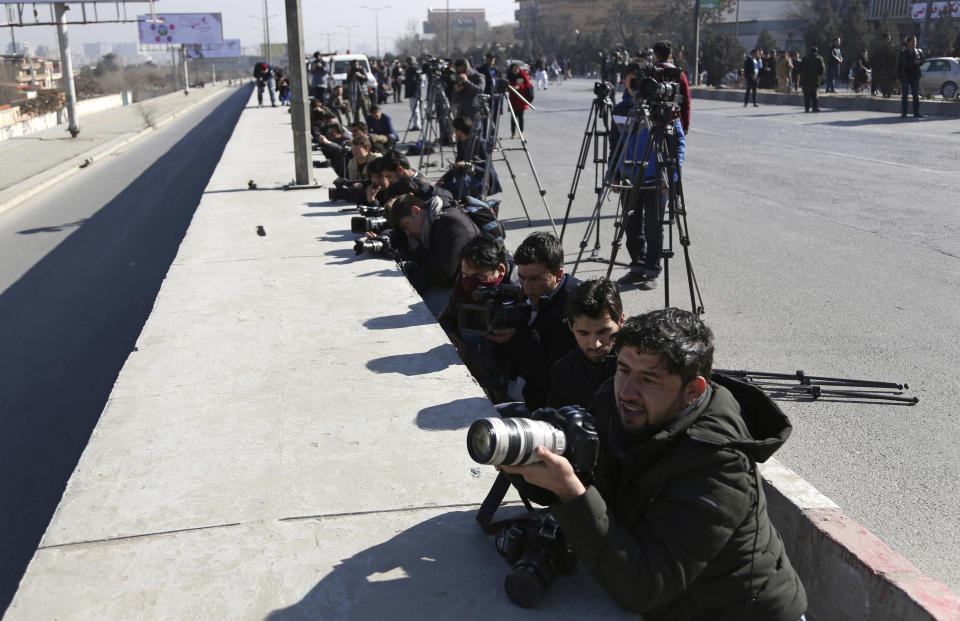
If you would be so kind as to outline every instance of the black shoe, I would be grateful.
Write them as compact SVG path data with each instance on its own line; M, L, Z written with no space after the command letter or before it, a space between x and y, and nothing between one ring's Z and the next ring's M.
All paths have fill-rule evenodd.
M924 118L924 115L917 113L916 112L913 116L916 118Z
M637 285L646 281L647 279L646 275L641 272L631 271L617 280L617 284L624 286L628 286Z
M905 113L900 114L901 118L907 118L907 114Z
M647 277L642 283L638 283L637 287L641 290L652 290L657 288L658 284L658 277Z
M816 113L822 112L821 111L821 109L817 108L813 109L813 112Z
M753 103L754 108L755 107L759 107L759 105L757 103Z

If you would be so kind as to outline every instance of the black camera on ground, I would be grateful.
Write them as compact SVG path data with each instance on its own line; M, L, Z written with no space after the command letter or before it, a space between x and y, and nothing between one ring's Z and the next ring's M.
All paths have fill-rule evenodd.
M630 79L630 89L639 94L639 98L648 103L678 103L680 90L681 72L679 68L673 67L646 66L642 68L639 74Z
M596 97L600 99L608 99L611 97L615 90L612 84L604 81L595 82L593 91Z
M354 245L354 250L356 255L367 253L385 258L391 259L396 256L396 252L388 235L379 235L373 239L364 237L357 239Z
M535 452L537 446L544 446L553 453L566 457L577 474L589 476L594 469L599 452L599 441L591 415L585 409L574 406L567 406L560 409L544 408L529 413L522 402L498 408L503 417L478 419L470 425L467 435L467 447L471 458L478 463L492 465L524 465L540 461ZM539 504L551 504L538 499L530 497ZM528 484L531 488L547 491Z
M379 235L390 226L388 218L382 217L375 217L355 216L351 218L351 233L362 233L371 232Z
M461 304L458 314L458 327L461 333L485 335L496 329L518 327L529 321L533 308L528 304L520 286L507 284L502 284L496 287L479 286L473 291L470 300Z
M365 206L359 205L357 209L360 216L369 217L387 217L387 211L385 207L379 206Z
M571 547L566 544L564 536L555 518L547 512L534 517L516 520L502 530L496 537L496 547L512 567L505 580L504 586L510 600L518 606L529 608L539 603L558 573L566 575L572 574L576 567L576 556Z

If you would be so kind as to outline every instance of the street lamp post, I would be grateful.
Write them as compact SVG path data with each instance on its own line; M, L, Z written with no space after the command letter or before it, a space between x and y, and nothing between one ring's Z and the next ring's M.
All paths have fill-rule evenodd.
M347 49L348 53L352 48L351 41L351 30L355 28L360 27L360 25L350 25L352 26L337 25L338 28L346 29L347 33L347 37L348 41Z
M360 5L360 8L373 11L375 14L376 42L376 54L377 58L380 58L379 37L379 24L378 20L379 12L384 9L391 8L391 5L387 5L381 6L376 8L363 5Z

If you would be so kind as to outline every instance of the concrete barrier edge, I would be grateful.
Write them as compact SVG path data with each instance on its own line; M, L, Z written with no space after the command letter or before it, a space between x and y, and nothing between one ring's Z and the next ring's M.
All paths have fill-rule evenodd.
M960 620L960 598L945 585L928 577L857 522L844 515L840 508L798 475L772 458L761 467L769 513L783 539L792 563L799 573L807 591L809 601L808 620L852 620L875 621L895 619L899 621L927 620L948 621Z
M165 115L154 121L152 125L134 134L114 139L98 147L74 157L50 169L11 186L0 192L0 214L6 212L29 198L42 192L59 182L79 172L84 161L91 163L110 155L123 147L164 126L175 119L192 110L221 93L223 89L218 89L184 108Z

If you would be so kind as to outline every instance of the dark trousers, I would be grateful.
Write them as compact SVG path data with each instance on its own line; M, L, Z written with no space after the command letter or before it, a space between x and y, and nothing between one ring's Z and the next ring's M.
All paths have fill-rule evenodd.
M752 103L757 104L757 80L753 78L747 77L746 80L746 87L744 99L744 104L745 106L748 102L752 91Z
M804 105L805 111L814 110L819 110L818 101L818 87L804 87L803 90Z
M524 110L522 109L518 110L514 108L514 112L516 116L516 123L514 120L512 115L511 118L511 135L516 134L517 130L518 123L520 132L524 132L524 123L523 118Z
M626 226L626 246L631 259L630 270L636 272L641 272L652 278L659 277L661 269L661 260L663 248L663 222L668 196L665 188L658 194L656 186L639 186L626 193L624 208L632 210L627 219Z
M908 107L908 89L912 89L913 103L913 115L919 115L919 97L918 93L919 87L919 78L913 78L915 79L901 80L902 108L902 114L906 116Z

